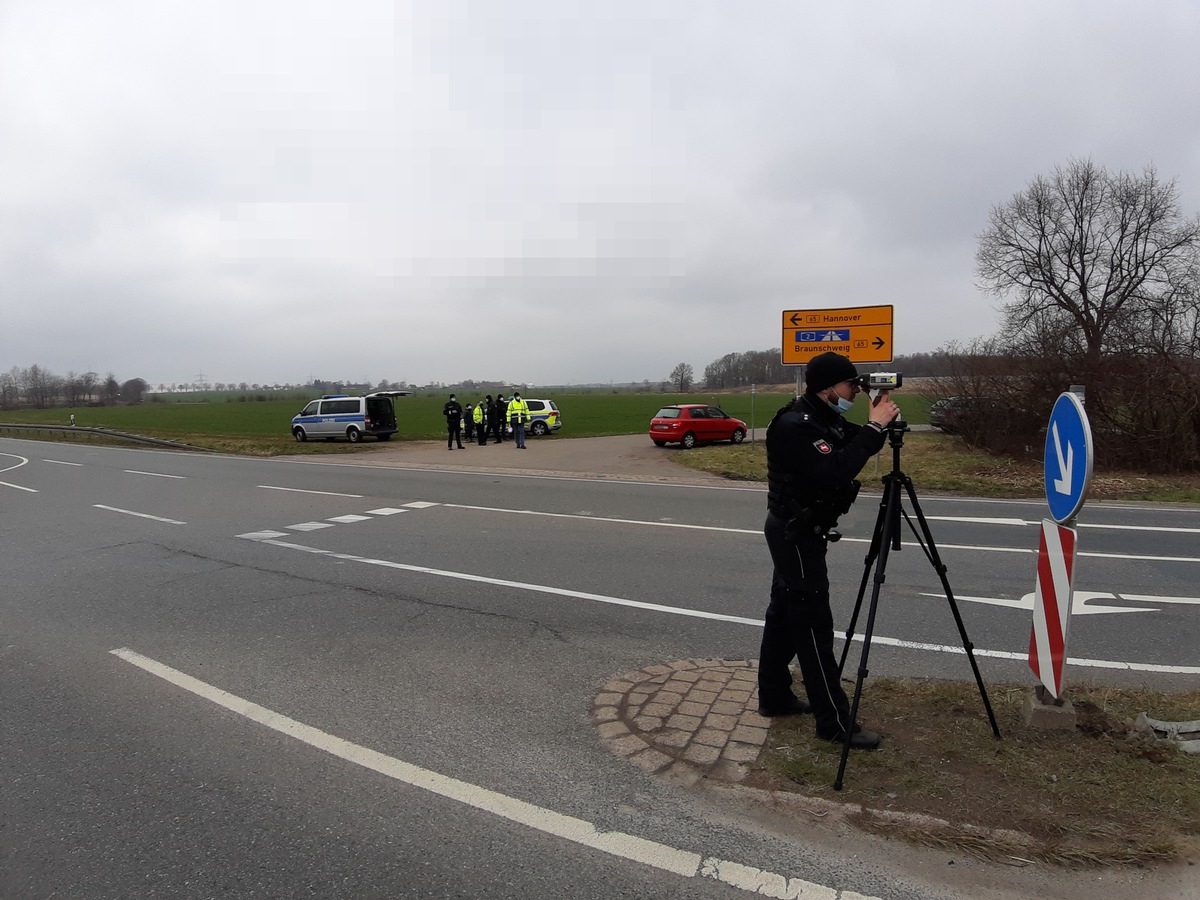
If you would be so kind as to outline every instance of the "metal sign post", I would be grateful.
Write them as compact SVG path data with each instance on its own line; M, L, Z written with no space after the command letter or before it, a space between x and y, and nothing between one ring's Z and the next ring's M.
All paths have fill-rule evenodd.
M1086 497L1093 470L1093 447L1090 426L1079 392L1061 393L1053 408L1048 425L1044 458L1045 492L1052 519L1043 519L1039 551L1033 620L1028 658L1030 667L1054 702L1061 709L1069 622L1071 610L1077 533L1073 525Z

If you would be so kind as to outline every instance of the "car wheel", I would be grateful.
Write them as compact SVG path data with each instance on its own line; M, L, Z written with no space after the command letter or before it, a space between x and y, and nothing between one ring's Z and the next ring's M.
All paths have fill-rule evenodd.
M300 427L297 427L293 430L293 434L297 442L303 442L307 441L307 435L304 429Z
M361 439L361 434L359 430L353 427L347 429L347 438L352 443L358 443Z
M664 445L668 442L656 439L652 439L655 446L660 447L666 446Z
M745 439L745 431L739 428L734 430L731 436L731 442L734 444L739 444Z
M688 432L683 437L681 444L684 449L691 449L695 447L697 442L694 433Z
M548 432L548 428L545 422L537 421L532 424L531 429L533 435L538 436L545 436Z

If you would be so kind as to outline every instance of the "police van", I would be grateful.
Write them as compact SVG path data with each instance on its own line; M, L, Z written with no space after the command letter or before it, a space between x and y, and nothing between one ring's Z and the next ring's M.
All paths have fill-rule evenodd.
M409 391L380 391L363 396L325 395L308 403L300 413L293 417L290 430L297 441L320 438L330 441L343 437L355 444L368 434L383 442L399 431L392 398L409 395Z

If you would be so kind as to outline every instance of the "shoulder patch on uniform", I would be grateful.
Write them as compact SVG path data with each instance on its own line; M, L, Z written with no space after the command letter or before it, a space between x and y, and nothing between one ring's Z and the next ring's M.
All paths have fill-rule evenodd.
M813 445L820 453L825 454L831 453L832 449L831 445L826 440L820 439L822 440L815 441Z

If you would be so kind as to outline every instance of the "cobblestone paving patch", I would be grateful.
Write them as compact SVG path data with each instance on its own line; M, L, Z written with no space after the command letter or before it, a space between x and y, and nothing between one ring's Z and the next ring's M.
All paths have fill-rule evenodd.
M645 771L689 783L705 777L736 783L743 779L765 743L770 721L757 713L757 660L688 659L645 667L609 681L593 702L591 719L604 743L614 752Z

